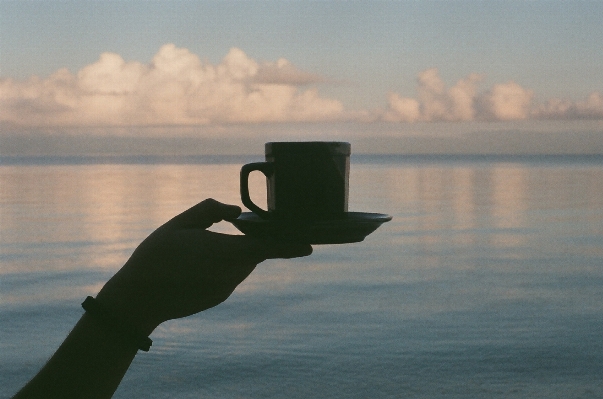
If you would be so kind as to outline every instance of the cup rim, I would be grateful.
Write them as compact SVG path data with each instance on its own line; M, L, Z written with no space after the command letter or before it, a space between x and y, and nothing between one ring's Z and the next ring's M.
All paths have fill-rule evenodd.
M320 151L327 151L334 155L351 155L351 146L349 142L325 141L290 141L286 142L267 142L265 145L265 155L271 155L275 152L283 153L292 152L298 153Z

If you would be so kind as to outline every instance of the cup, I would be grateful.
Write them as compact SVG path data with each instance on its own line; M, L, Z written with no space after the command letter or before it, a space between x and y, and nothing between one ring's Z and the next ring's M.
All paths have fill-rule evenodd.
M265 162L250 163L242 166L240 176L240 191L243 204L262 219L286 219L311 221L335 219L345 216L348 209L350 144L346 142L270 142L265 144ZM252 171L260 171L266 176L267 188L267 210L260 208L250 199L248 184L249 176Z

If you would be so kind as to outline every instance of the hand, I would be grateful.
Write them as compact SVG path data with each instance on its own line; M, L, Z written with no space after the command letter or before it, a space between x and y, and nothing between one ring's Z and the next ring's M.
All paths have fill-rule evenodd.
M188 316L217 305L227 299L234 290L254 269L258 263L271 258L291 258L312 254L312 246L305 244L278 242L251 238L247 236L221 234L205 230L212 225L222 220L234 220L242 212L239 207L220 203L212 199L208 199L178 215L156 230L140 244L123 268L110 279L98 294L97 301L108 310L137 326L144 334L150 334L156 326L167 320Z
M232 220L240 215L240 208L208 199L177 216L159 228L143 241L123 267L106 283L97 296L96 301L113 315L138 328L139 333L149 335L158 325L167 320L187 316L214 306L227 299L234 290L253 270L257 264L269 258L289 258L308 255L313 251L311 245L277 242L220 234L205 230L211 225L222 220ZM108 334L95 317L84 314L64 342L38 374L17 394L15 398L107 398L112 397L138 350L132 343L116 339L115 334Z

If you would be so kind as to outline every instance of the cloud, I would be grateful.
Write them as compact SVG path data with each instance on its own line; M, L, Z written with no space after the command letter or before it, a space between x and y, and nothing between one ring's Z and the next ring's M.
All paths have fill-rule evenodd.
M437 68L431 68L421 72L417 79L417 98L403 97L397 93L389 93L388 98L388 106L381 116L384 121L397 122L471 121L502 121L536 119L603 119L603 94L594 91L583 100L575 102L558 99L551 99L539 105L534 102L534 92L512 81L495 84L486 91L478 92L478 85L482 79L481 75L473 73L460 80L453 87L447 87L440 77Z
M168 44L161 47L150 63L127 62L118 54L104 52L96 62L83 68L74 75L64 68L43 79L35 76L23 81L0 79L0 121L20 125L51 126L73 126L104 125L121 126L144 125L182 125L333 120L342 117L343 107L339 101L321 97L315 87L301 90L299 86L322 82L320 77L300 70L284 59L273 62L260 63L247 56L242 50L233 47L218 65L205 63L187 49Z
M457 82L452 88L447 88L441 79L437 68L430 68L420 73L417 80L418 84L417 91L419 99L404 98L395 93L389 93L389 107L384 116L384 120L393 121L413 122L420 121L464 121L473 120L475 116L475 109L474 105L476 88L482 77L477 74L472 74Z
M265 63L259 66L259 68L252 81L256 83L273 84L306 85L320 83L325 83L326 79L322 76L299 70L286 59L281 58L277 62L271 63Z
M592 92L583 100L575 102L556 98L550 99L540 106L534 112L534 117L542 119L603 119L603 95L598 92Z
M116 53L102 53L98 60L75 73L62 68L46 78L33 76L26 80L0 79L0 124L15 126L182 126L218 126L229 124L276 122L310 122L344 120L368 123L373 121L408 122L503 121L533 119L603 119L603 93L595 91L579 102L555 98L536 104L534 92L513 81L495 84L483 91L478 90L483 76L474 72L448 87L440 76L437 68L428 68L417 75L416 97L406 97L394 92L388 93L386 109L348 111L339 100L321 97L315 85L328 82L323 76L301 70L286 59L264 62L254 60L239 48L232 48L217 65L205 62L187 49L168 44L161 47L149 63L126 61Z
M421 113L420 104L418 100L410 98L405 98L401 97L396 93L390 93L388 98L389 108L384 115L384 119L387 121L396 122L415 122L421 120Z
M504 121L509 120L518 120L527 119L530 115L531 108L534 95L532 90L526 89L516 83L511 81L511 82L495 85L485 93L476 98L479 117L484 119Z

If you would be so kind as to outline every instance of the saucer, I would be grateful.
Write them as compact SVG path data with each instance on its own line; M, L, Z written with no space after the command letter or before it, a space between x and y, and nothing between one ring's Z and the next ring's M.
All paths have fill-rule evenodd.
M343 217L329 220L307 221L271 219L263 219L251 212L245 212L231 222L236 228L246 235L264 238L273 238L283 240L291 240L311 244L339 244L359 242L378 228L382 224L389 221L393 218L388 215L375 213L347 212Z

